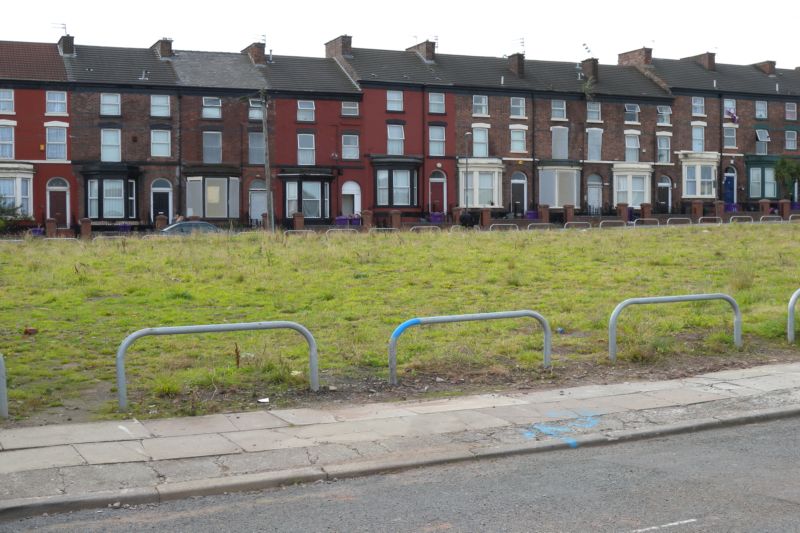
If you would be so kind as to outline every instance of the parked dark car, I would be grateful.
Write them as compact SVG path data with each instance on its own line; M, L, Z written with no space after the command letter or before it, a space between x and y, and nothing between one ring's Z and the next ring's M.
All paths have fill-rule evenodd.
M195 233L220 233L223 231L215 225L202 221L181 221L168 226L161 231L162 234L171 235L189 235Z

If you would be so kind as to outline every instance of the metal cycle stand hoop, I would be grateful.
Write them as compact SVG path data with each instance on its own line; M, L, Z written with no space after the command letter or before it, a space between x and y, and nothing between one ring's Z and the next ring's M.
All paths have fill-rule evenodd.
M544 332L543 365L547 367L551 366L551 342L552 334L548 321L539 313L529 310L483 313L413 318L402 323L395 329L390 338L389 347L389 385L397 385L397 343L400 336L406 329L413 326L430 324L488 320L527 317L534 318L542 325Z
M9 417L7 387L7 380L5 363L3 355L0 353L0 417L7 419Z
M737 303L732 297L726 294L718 293L713 293L709 294L699 294L655 297L635 298L628 299L618 304L610 316L609 325L609 357L612 362L616 360L617 346L616 339L617 319L622 310L628 306L632 305L662 303L670 303L713 300L724 300L730 304L734 312L734 343L737 348L742 348L742 319L741 312Z
M309 347L309 367L310 389L315 392L319 390L318 361L317 343L308 329L298 323L286 321L261 322L201 325L147 328L136 331L125 338L118 348L116 356L116 365L119 406L121 410L127 409L127 385L125 373L125 356L128 349L133 342L140 338L148 336L173 335L199 333L210 333L275 329L292 329L300 333L307 340Z
M800 297L800 288L794 292L789 301L788 308L787 331L787 339L790 344L793 344L795 341L795 307L797 302Z

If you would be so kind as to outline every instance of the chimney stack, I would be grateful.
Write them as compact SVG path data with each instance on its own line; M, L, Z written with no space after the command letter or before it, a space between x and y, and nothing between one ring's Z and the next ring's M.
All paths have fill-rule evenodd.
M508 61L509 69L520 78L524 78L525 72L525 58L524 53L515 53L507 57Z
M589 58L581 61L581 68L584 74L587 79L592 79L596 82L599 81L599 75L598 58Z
M251 44L243 50L242 49L241 53L246 53L251 61L255 65L266 65L267 63L265 43L256 42Z
M411 47L406 50L416 52L427 62L435 62L435 53L436 43L428 40Z
M643 48L623 53L618 54L618 66L644 66L652 64L652 48L643 47Z
M70 35L64 35L59 39L58 44L59 51L62 56L75 56L74 41L74 37Z
M330 41L325 44L326 50L326 58L343 57L352 57L352 37L347 35L342 35Z
M705 69L709 71L716 71L715 53L711 52L705 52L705 53L698 55L685 58L682 58L682 60L690 60L700 65Z
M163 37L150 47L155 50L159 57L162 58L172 57L174 55L172 47L172 39L165 37Z
M754 66L766 74L771 76L775 75L776 63L775 61L768 60L752 65Z

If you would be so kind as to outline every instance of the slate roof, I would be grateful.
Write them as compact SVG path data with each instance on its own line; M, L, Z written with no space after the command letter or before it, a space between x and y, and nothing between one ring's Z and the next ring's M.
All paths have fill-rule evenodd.
M633 67L598 64L598 79L594 86L593 93L597 95L613 95L634 97L672 97L668 93ZM586 81L577 77L576 63L532 60L526 60L525 76L529 81L532 89L540 91L583 92L583 87Z
M396 51L372 49L353 48L351 56L344 59L357 71L359 81L367 81L441 85L452 85L453 81L439 65L438 61L433 64L428 64L414 51Z
M263 69L263 73L267 80L267 88L275 90L344 93L360 93L359 89L338 65L334 59L290 56L273 56L271 61Z
M236 53L193 51L175 51L169 61L174 69L180 85L184 86L214 88L259 90L265 86L265 80L259 68L254 65L246 54Z
M67 74L56 44L4 41L0 41L0 79L11 80L60 81L67 81Z
M169 62L160 59L154 49L146 48L128 48L75 45L75 56L64 56L63 60L70 81L88 83L130 84L135 85L175 85L177 80Z
M667 59L653 58L652 63L655 72L673 88L744 93L763 95L800 95L800 75L793 70L777 69L775 76L769 76L755 66L717 63L715 71L709 71L692 59ZM716 79L716 88L713 86ZM778 91L775 90L778 83Z

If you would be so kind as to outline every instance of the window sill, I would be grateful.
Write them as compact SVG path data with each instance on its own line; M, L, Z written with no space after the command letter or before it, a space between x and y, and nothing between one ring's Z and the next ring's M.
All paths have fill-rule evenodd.
M656 125L659 127L668 127L670 128L674 125L671 123L657 123Z
M589 124L604 124L604 121L602 120L587 120L586 123Z
M567 118L559 118L551 117L551 122L569 122L569 119Z
M473 113L472 116L474 118L490 118L490 115L488 114L483 114Z
M99 117L102 118L120 118L123 116L120 114L100 114ZM66 114L62 114L58 116L67 116Z
M514 115L510 115L509 119L523 120L527 120L528 117L526 116Z
M350 119L360 118L360 115L340 115L341 118Z
M692 117L707 118L707 114L698 114L692 113Z
M172 116L170 115L150 115L150 118L154 120L170 119L171 121Z
M521 151L510 150L509 153L512 154L519 154L526 155L529 153L525 150Z
M641 122L637 121L625 121L624 124L627 125L633 125L640 126L641 124Z
M315 125L317 124L316 121L298 121L294 122L299 125Z
M397 114L404 113L404 109L394 110L387 109L386 112L388 113Z
M16 115L16 112L12 111L0 111L0 115Z
M442 116L447 114L446 111L429 111L428 113L429 115L433 115ZM515 118L513 117L512 117L510 118Z

